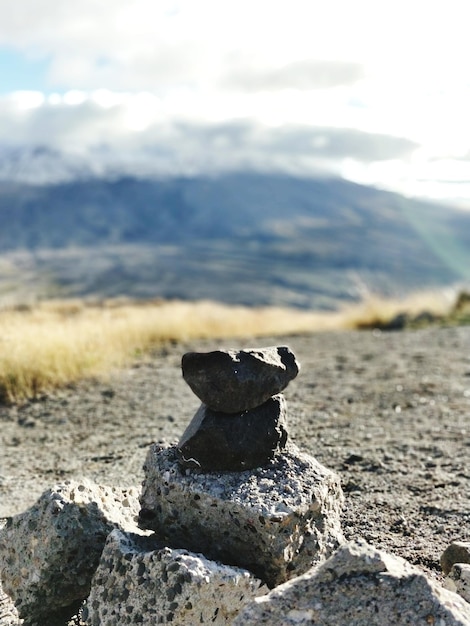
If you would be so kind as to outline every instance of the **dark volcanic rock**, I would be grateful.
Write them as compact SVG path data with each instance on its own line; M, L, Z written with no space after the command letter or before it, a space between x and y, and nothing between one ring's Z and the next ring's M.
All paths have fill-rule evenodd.
M238 413L262 404L272 396L281 392L298 373L300 368L294 355L289 348L284 346L279 347L275 346L256 350L220 350L206 353L190 352L184 355L182 359L183 378L202 402L213 410L228 413Z
M280 393L254 409L236 414L228 414L215 411L202 404L183 434L178 444L181 462L188 467L198 467L205 471L235 471L251 469L262 466L272 459L276 451L284 448L287 440L286 417L286 401Z

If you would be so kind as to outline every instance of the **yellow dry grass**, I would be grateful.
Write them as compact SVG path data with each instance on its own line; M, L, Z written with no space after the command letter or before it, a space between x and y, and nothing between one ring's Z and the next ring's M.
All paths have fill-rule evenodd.
M450 290L446 292L423 292L412 294L403 299L388 299L372 294L359 303L344 308L342 312L341 327L345 329L359 329L384 327L397 316L404 313L412 318L426 312L438 317L447 316L454 306L456 293Z
M0 400L19 403L27 398L87 377L101 376L142 354L147 353L163 342L171 340L182 341L198 338L242 338L305 333L338 329L359 328L392 318L399 310L439 310L448 305L435 297L431 300L421 296L414 301L399 303L373 298L366 302L335 312L311 312L280 308L252 308L204 302L157 301L141 303L126 301L110 301L97 304L87 304L81 301L55 301L0 311Z
M278 308L258 309L226 306L209 302L187 303L183 302L129 303L109 303L98 306L86 306L80 301L42 303L30 308L0 311L0 399L16 402L85 377L101 375L168 340L184 341L195 338L218 337L242 337L310 331L320 324L328 326L327 316Z

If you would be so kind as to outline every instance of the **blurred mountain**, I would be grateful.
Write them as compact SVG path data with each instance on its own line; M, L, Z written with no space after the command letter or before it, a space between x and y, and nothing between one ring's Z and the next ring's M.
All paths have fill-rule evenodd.
M30 185L18 182L0 182L0 298L26 285L26 291L47 297L77 295L198 298L209 298L231 303L254 304L278 304L319 308L333 306L339 300L358 298L366 288L387 295L470 280L470 213L335 179L298 178L284 175L236 173L211 177L144 179L134 177L81 179L57 184Z

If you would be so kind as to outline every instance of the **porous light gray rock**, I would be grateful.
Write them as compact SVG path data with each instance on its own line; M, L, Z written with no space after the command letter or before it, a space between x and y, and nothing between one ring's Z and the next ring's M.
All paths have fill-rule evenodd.
M444 586L448 589L454 591L464 598L470 604L470 563L455 563L452 567L444 582Z
M295 356L287 346L246 350L219 350L206 353L192 352L186 353L182 358L182 376L202 403L214 410L229 413L238 413L262 404L272 396L282 392L291 380L297 376L300 368Z
M153 625L159 623L171 623L176 626L186 626L196 624L229 624L245 604L268 590L261 581L245 570L220 564L207 559L202 555L155 545L154 537L143 537L115 530L109 536L92 583L91 593L82 612L82 619L91 626L119 626L129 624Z
M307 570L315 563L327 558L343 539L340 523L340 516L343 500L339 477L310 456L301 452L294 444L288 443L283 453L278 453L267 466L244 472L206 473L180 468L177 447L151 446L144 465L145 477L143 485L139 523L141 528L154 530L168 545L202 553L209 558L248 569L271 587Z
M23 623L23 620L20 620L17 610L12 599L3 590L1 579L0 580L0 626L17 626ZM0 531L5 525L7 520L3 517L0 521Z
M178 444L182 464L188 467L197 467L205 471L223 470L228 471L240 471L259 467L271 460L276 452L284 448L288 437L285 399L280 393L255 408L236 414L227 414L215 411L202 404L183 434Z
M139 532L135 522L138 512L138 490L100 486L87 481L67 481L43 493L35 505L23 513L8 519L6 526L0 532L0 566L4 591L12 598L21 617L29 622L41 621L47 618L51 624L53 615L71 615L88 595L92 576L96 568L108 534L116 527Z
M468 626L470 622L470 605L456 594L443 588L405 560L380 551L364 542L358 541L343 545L331 558L303 575L289 581L247 605L233 622L233 626L245 626L249 624L268 624L272 626L310 626L315 623L324 626L336 626L344 624L351 626L382 626L386 624L408 625L429 624L451 626Z
M470 542L458 541L454 541L445 549L441 556L440 562L442 570L445 574L449 574L450 571L455 563L470 563Z
M12 599L4 592L0 580L0 626L18 626L24 623L20 618L18 612L14 604Z

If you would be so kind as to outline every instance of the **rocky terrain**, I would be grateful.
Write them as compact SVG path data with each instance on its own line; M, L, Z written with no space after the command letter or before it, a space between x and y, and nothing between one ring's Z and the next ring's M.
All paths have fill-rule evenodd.
M139 486L143 477L142 465L149 445L154 441L172 441L179 438L199 404L181 377L181 355L190 350L210 350L221 347L251 347L289 344L303 367L285 393L289 408L289 430L291 439L323 464L339 473L346 496L342 522L346 539L363 538L375 546L405 558L438 580L442 578L439 557L453 539L470 541L470 327L398 332L369 331L333 333L168 345L151 356L111 375L106 382L88 381L19 406L1 406L0 518L21 512L35 502L43 490L66 478L89 478L104 485Z

